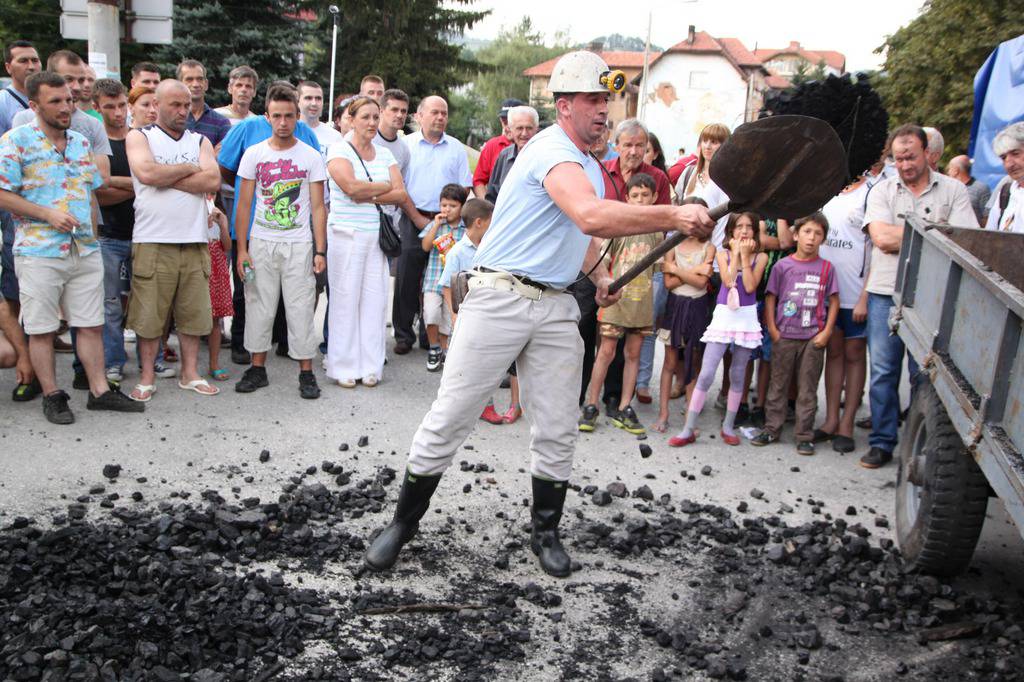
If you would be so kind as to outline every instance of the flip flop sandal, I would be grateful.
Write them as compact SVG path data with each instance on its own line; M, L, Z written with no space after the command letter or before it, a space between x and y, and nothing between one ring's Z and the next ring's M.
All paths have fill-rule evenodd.
M218 369L209 371L209 376L215 380L221 382L229 380L231 378L229 372L224 369Z
M128 396L131 400L144 403L150 401L156 389L156 385L151 385L137 384L132 390Z
M821 443L825 442L830 441L835 437L833 433L826 432L820 429L814 429L812 436L812 443Z
M178 387L183 390L193 391L204 396L212 396L217 395L220 391L220 389L212 386L204 379L197 379L184 384L180 382L178 383ZM203 388L208 390L200 390Z
M837 452L842 453L847 453L852 452L856 449L855 442L853 438L841 435L836 435L832 440L832 449Z

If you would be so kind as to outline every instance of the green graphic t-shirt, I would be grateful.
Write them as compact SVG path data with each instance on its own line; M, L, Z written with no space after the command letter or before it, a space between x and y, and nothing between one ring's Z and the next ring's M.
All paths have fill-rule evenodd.
M244 152L237 172L241 178L255 180L254 200L255 212L249 236L269 241L312 241L312 234L310 228L310 183L326 181L326 169L322 156L308 145L296 140L295 144L288 150L273 150L267 141L254 145Z

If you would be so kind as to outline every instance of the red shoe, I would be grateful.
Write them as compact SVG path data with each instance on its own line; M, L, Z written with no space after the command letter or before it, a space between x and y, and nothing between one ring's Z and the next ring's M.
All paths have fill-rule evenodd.
M741 442L739 437L735 435L729 435L723 431L719 433L723 442L728 445L733 446L738 446Z
M639 403L644 404L651 404L653 399L650 393L641 393L637 390L636 396Z
M523 413L521 408L517 406L510 406L507 412L503 415L502 419L505 424L511 424L516 422L521 417Z
M685 438L678 435L669 439L668 444L672 447L683 447L695 442L697 438L696 431L690 436Z
M503 423L503 418L495 410L493 405L488 405L483 411L480 417L480 419L492 424L499 425Z
M164 357L164 362L169 363L173 363L178 362L179 358L178 355L174 349L169 347L165 347L163 355Z

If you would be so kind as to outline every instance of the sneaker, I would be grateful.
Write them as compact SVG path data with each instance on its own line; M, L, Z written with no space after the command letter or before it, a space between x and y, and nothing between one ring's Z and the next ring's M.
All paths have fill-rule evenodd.
M763 430L750 440L751 445L756 446L766 446L778 442L779 437L766 430Z
M136 343L137 339L136 331L129 329L124 329L123 336L125 343Z
M618 428L622 429L632 434L637 435L646 433L644 426L640 423L634 410L631 405L627 405L624 409L618 411L616 415L611 417L612 424Z
M494 425L498 425L503 423L503 417L496 412L493 404L488 404L484 409L480 416L480 419Z
M796 450L797 454L805 456L813 456L815 453L815 443L812 441L799 441L796 446Z
M78 390L89 390L90 387L87 375L83 370L79 372L75 372L72 384L73 389Z
M17 402L29 402L42 393L42 389L38 379L34 379L30 384L20 384L13 389L12 394L12 401Z
M299 390L300 396L304 399L316 399L320 397L321 391L318 385L315 377L312 372L300 372L299 377Z
M442 362L441 359L441 352L440 348L429 348L426 366L428 372L436 372L440 370Z
M760 429L764 427L766 417L764 409L761 407L755 407L750 411L749 420L750 425Z
M154 365L154 372L156 377L161 378L173 378L177 376L177 368L169 367L160 362L156 362Z
M243 365L247 365L251 364L251 354L246 349L233 347L231 351L231 359L234 364Z
M599 414L597 406L593 404L588 404L583 408L581 417L578 422L578 430L584 432L592 432L595 430Z
M106 368L106 377L108 381L119 382L123 381L123 372L121 368L114 367Z
M241 379L235 384L235 391L241 393L250 393L254 392L258 389L269 385L265 367L259 367L253 366L244 371Z
M47 420L54 424L63 425L74 424L75 418L68 404L69 396L66 392L59 390L51 394L43 397L43 410Z
M132 400L118 389L112 388L98 397L90 393L87 402L87 410L93 410L140 413L145 411L145 403Z
M892 453L873 446L869 452L860 459L860 465L865 468L872 469L880 468L892 461L893 457Z

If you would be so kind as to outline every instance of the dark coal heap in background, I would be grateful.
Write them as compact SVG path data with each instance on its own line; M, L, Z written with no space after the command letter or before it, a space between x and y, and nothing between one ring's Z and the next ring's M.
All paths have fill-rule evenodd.
M898 642L927 653L930 643L961 639L955 651L918 661L879 663L878 678L1021 680L1024 612L1019 602L962 592L931 576L906 574L891 541L870 544L868 529L838 518L789 527L780 516L736 518L725 508L655 495L646 485L630 494L618 481L600 496L593 486L581 490L562 526L575 558L593 570L550 587L509 582L509 559L537 570L510 502L494 513L509 532L492 557L476 547L459 547L453 536L459 520L431 513L397 575L440 578L443 592L424 594L386 587L387 578L367 580L362 577L363 530L346 530L347 520L381 512L396 472L387 468L359 481L330 461L318 467L340 490L294 476L274 503L251 497L229 505L216 491L206 490L195 505L177 498L154 507L114 507L100 520L86 520L90 496L82 496L43 531L32 519L18 518L0 533L0 680L361 680L449 677L461 680L492 680L543 665L543 678L612 680L616 663L635 659L633 679L682 679L698 674L714 679L841 679L851 657ZM637 567L680 574L680 595L654 609L644 605L641 592L650 576ZM304 588L300 571L322 574L327 564L352 574L344 590ZM567 626L565 598L587 596L588 612ZM94 485L89 492L110 507L117 497ZM426 612L403 612L402 606L427 604ZM253 563L271 564L280 570L257 571ZM488 469L467 465L470 476Z

